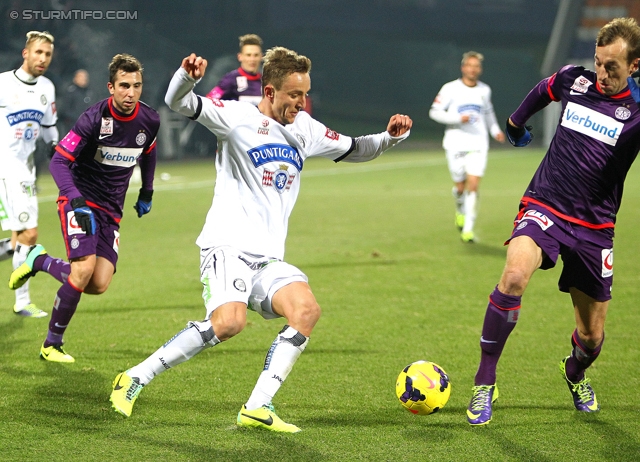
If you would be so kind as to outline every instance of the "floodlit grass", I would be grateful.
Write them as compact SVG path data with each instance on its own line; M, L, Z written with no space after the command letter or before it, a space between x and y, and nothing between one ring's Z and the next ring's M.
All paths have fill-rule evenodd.
M65 338L68 352L76 357L75 365L50 364L37 358L50 319L23 319L12 314L13 294L7 289L0 292L0 459L13 461L66 460L177 460L330 461L373 460L400 461L493 461L638 460L640 452L639 327L640 230L640 174L635 166L629 176L617 230L614 298L607 322L607 341L600 357L589 372L603 410L595 415L577 414L557 366L569 352L574 323L570 297L557 291L558 269L536 273L525 296L519 324L511 337L497 371L501 394L490 426L472 429L466 422L465 412L479 357L479 337L487 299L504 266L505 247L520 198L543 153L532 149L493 151L482 187L476 245L463 245L454 227L451 185L442 152L392 151L373 163L336 165L323 159L306 162L301 193L290 222L286 260L305 271L324 312L310 343L274 401L280 416L304 429L297 435L281 435L235 428L236 414L251 392L271 342L284 323L280 320L266 321L250 312L248 326L239 336L158 377L140 396L131 418L125 419L111 410L108 399L114 375L144 359L190 321L204 317L195 241L210 205L214 178L213 161L158 165L158 171L172 174L168 181L157 180L152 213L139 220L132 210L136 192L129 196L121 229L121 256L112 285L104 296L84 296ZM448 406L433 416L414 416L400 407L394 392L396 376L405 365L420 358L435 361L447 370L454 388ZM56 190L49 176L41 179L40 241L52 255L65 256L53 199ZM49 311L59 283L41 273L30 282L33 302ZM11 270L9 261L0 266L6 281Z

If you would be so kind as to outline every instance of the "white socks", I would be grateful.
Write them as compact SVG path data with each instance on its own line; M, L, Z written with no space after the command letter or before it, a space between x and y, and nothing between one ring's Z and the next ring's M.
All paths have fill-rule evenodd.
M459 214L464 215L464 191L461 193L459 193L456 186L454 186L452 190L452 195L454 198L456 205L456 212Z
M25 262L30 249L29 245L17 243L13 256L12 262L14 271L16 269ZM15 290L16 300L16 308L21 309L31 303L29 292L29 279L22 287Z
M309 338L301 334L296 330L286 324L274 341L266 357L263 371L260 376L248 401L245 406L247 410L252 410L271 403L273 397L289 374L296 361L308 344Z
M149 383L154 377L162 372L186 361L202 351L218 344L220 341L215 335L209 319L208 321L198 322L192 321L188 322L187 327L181 331L145 360L141 363L126 372L131 377L138 377L141 384L145 385Z
M471 192L467 191L464 196L464 212L465 218L462 233L468 232L472 232L475 223L476 217L477 192Z

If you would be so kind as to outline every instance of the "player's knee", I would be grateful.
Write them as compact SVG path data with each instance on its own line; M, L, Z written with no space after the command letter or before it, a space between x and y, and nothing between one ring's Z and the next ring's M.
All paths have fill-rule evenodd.
M29 245L36 245L38 236L37 228L31 228L33 229L28 229L18 232L17 240L20 244Z
M517 268L513 268L511 269L505 269L505 270L502 276L500 287L501 292L511 295L522 295L527 287L529 280L529 275L524 271Z
M307 331L313 328L321 316L321 308L315 300L308 299L296 304L288 320L291 325L302 331Z
M220 307L213 312L210 318L213 329L217 337L221 341L225 341L238 334L246 327L246 304L243 309L227 309L224 307Z

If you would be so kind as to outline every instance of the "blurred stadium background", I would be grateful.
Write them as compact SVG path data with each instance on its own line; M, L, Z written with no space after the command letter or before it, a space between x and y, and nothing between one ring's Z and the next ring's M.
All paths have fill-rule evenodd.
M594 39L598 29L613 17L628 16L640 18L640 2L633 0L383 0L270 0L151 1L113 0L107 3L95 0L11 0L2 2L0 14L0 70L18 68L27 30L49 30L56 38L56 53L47 75L57 86L59 112L65 112L64 92L77 68L88 69L95 101L107 96L107 65L114 53L127 52L139 57L145 68L145 87L142 99L160 111L163 121L159 145L160 159L212 156L215 151L215 138L207 131L170 112L162 102L167 83L183 57L192 51L209 59L208 74L195 91L206 94L224 73L236 67L237 36L255 32L265 40L264 49L282 44L312 58L312 91L314 116L338 131L355 135L383 129L389 115L398 112L410 114L415 121L411 144L426 143L439 146L443 128L428 118L429 107L441 84L458 77L461 54L473 48L486 56L483 80L492 86L497 118L504 120L535 83L568 62L592 67ZM554 107L532 121L537 131L539 144L548 140L558 118ZM125 11L130 19L108 20L93 19L92 12ZM74 19L54 19L55 11L72 12ZM18 19L10 19L18 11Z

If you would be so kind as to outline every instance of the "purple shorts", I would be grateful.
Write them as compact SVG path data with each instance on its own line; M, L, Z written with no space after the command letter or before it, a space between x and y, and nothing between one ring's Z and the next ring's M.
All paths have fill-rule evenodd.
M574 287L598 301L603 302L611 299L611 291L613 283L613 234L611 230L595 230L578 225L559 218L543 207L530 205L521 211L516 220L511 239L520 236L529 236L542 249L543 257L541 269L546 270L555 266L559 254L562 258L563 269L558 282L559 291L569 292L569 288Z
M96 224L96 233L93 235L88 235L80 228L75 219L75 215L69 201L62 198L58 200L58 212L60 219L62 232L67 252L67 256L70 261L77 258L89 255L95 255L105 258L113 264L115 273L116 264L118 259L119 241L120 236L119 229L119 225L110 214L96 207L92 207L93 212Z

